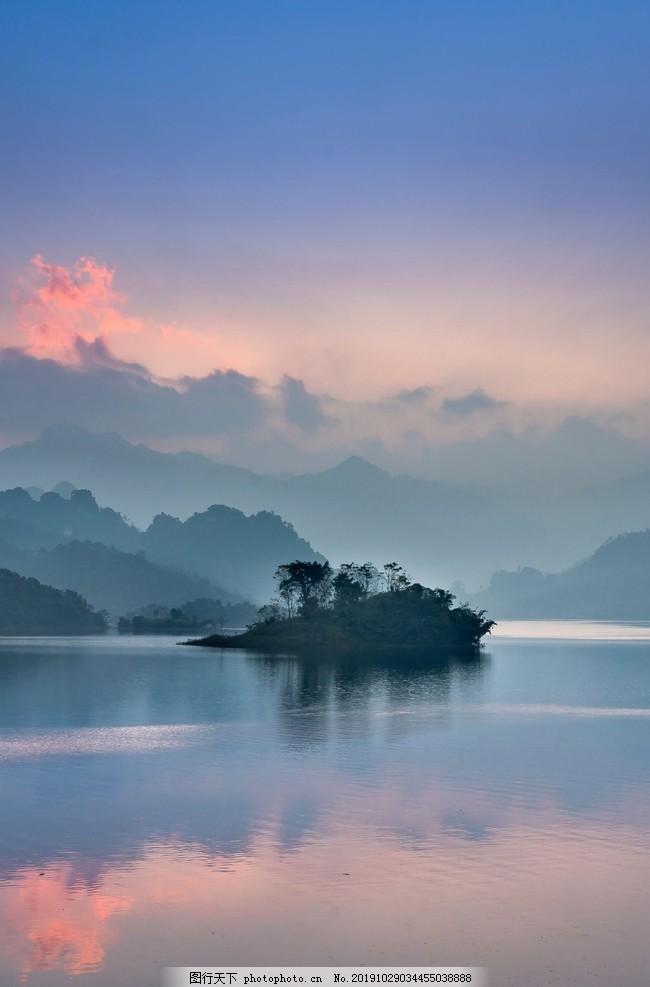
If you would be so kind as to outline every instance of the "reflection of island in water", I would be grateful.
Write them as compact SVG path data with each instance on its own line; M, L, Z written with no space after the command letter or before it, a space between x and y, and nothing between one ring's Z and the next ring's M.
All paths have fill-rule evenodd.
M149 970L143 981L159 982L158 965L182 965L218 955L241 964L485 963L490 948L507 934L524 970L543 933L581 923L603 941L589 946L604 964L611 908L629 908L626 942L638 935L647 902L641 859L647 852L648 785L644 718L610 715L584 717L510 712L495 686L495 664L487 656L423 669L342 659L304 661L107 639L54 645L46 655L27 643L6 653L0 672L0 718L15 729L0 736L0 785L13 796L4 806L0 852L0 920L8 952L0 967L7 983L38 970L57 971L63 983L132 987L133 970ZM537 672L556 691L561 659L533 645ZM567 936L554 945L564 970L579 969ZM620 676L620 668L592 663L593 676ZM574 649L569 669L579 666L579 649Z
M370 661L367 652L359 655L349 652L312 656L308 658L246 654L245 659L268 683L277 697L280 720L290 746L321 745L336 737L363 737L378 729L385 729L396 737L410 727L398 712L408 705L411 721L420 709L430 723L440 724L448 715L448 705L454 695L463 695L466 700L479 696L482 681L489 664L489 657L480 651L459 660L445 652L434 657L426 654L411 655L405 663L403 651L387 649Z

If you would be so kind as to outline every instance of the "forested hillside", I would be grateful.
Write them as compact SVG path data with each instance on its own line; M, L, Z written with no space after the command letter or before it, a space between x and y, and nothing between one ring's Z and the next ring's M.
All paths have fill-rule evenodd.
M0 569L0 635L63 634L93 634L105 632L108 623L104 614L96 611L78 594L69 590L63 591L44 585L33 578L25 578L7 569Z
M174 606L191 598L210 597L230 603L248 596L263 602L272 588L269 574L287 557L311 561L322 557L279 516L265 510L249 516L236 509L217 504L183 521L166 514L157 515L146 531L140 531L115 510L99 506L89 490L73 490L69 498L50 491L35 500L23 487L0 492L0 564L64 588L82 589L93 602L117 614L153 603Z

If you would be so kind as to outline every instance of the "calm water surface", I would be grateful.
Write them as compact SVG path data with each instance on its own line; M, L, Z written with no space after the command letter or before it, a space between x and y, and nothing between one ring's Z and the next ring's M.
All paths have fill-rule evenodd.
M0 930L0 983L50 987L130 987L161 984L161 968L168 965L474 965L488 968L490 985L648 985L650 895L650 630L648 626L553 622L501 625L478 663L401 671L351 662L339 667L177 647L162 639L0 639Z

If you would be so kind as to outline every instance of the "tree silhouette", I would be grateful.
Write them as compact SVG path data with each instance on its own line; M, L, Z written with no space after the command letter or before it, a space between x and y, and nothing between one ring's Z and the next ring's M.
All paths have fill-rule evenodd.
M328 601L331 589L333 572L329 563L308 562L296 561L279 566L275 574L275 578L281 600L285 603L289 616L293 616L298 612L303 613L316 607L325 605Z
M375 566L370 563L359 564L355 563L344 563L338 569L333 580L334 600L337 605L348 605L356 601L367 598L371 593L375 592L379 584L379 573Z
M411 585L411 581L402 566L394 562L384 564L383 571L383 576L386 586L387 592L394 592L406 589Z

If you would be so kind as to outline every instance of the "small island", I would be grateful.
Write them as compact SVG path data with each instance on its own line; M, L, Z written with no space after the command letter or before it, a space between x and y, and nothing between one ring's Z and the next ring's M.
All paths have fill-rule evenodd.
M185 603L177 607L152 604L137 611L120 617L117 623L117 629L120 634L148 635L153 634L168 635L191 634L206 634L224 628L244 628L254 617L257 609L250 602L228 603L208 598L200 598Z
M327 563L295 561L278 567L275 576L279 596L259 611L256 619L243 634L231 636L216 634L183 643L202 647L243 649L265 653L302 654L316 652L347 652L380 654L385 651L424 654L449 653L472 656L478 652L481 639L495 624L481 611L472 610L467 604L453 605L455 598L449 591L428 588L412 582L398 563L387 563L380 572L373 564L348 563L335 570Z

